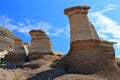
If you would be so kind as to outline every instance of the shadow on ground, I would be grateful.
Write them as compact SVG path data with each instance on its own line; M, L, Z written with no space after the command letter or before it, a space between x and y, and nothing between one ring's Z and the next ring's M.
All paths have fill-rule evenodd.
M67 73L66 72L64 69L52 69L38 73L35 75L27 79L28 80L51 80L55 79L55 78L63 75Z

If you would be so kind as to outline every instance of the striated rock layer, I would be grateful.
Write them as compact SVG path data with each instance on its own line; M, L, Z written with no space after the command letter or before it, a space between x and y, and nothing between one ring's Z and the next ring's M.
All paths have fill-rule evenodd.
M20 39L15 39L15 45L14 54L13 54L11 62L16 63L18 63L23 64L24 62L26 57L26 53L24 47L24 42Z
M18 37L17 37L9 30L5 28L0 26L0 51L1 55L0 53L0 59L9 60L11 58L11 54L15 53L14 52L14 50L15 40L13 39L18 39ZM6 55L10 55L8 56L6 58Z
M43 55L53 55L53 53L51 43L49 38L44 31L40 30L32 30L29 32L32 37L31 45L30 46L29 59L32 60L38 59Z
M115 55L113 46L114 42L110 42L102 40L101 41L99 37L96 32L94 27L89 21L87 16L88 10L91 7L85 6L77 6L75 7L68 8L64 10L65 14L69 17L70 25L70 44L70 50L66 56L66 60L65 67L68 71L68 72L73 73L90 74L95 73L105 68L106 72L107 71L110 69L111 71L115 69L116 70L112 73L120 73L120 72L117 65L115 61Z
M73 7L65 9L64 12L69 18L70 24L70 40L71 44L73 41L80 40L96 39L97 39L98 41L99 37L97 34L97 32L96 32L94 27L90 22L87 16L88 10L90 7L86 6L75 6L77 7Z
M5 50L9 52L10 54L10 52L14 52L14 43L15 41L13 40L19 38L17 37L11 32L7 29L0 26L0 52L4 51Z
M115 58L114 50L113 45L113 43L111 42L96 40L82 40L80 41L76 41L71 43L71 47L69 53L68 53L66 62L67 68L70 71L68 72L76 73L80 73L87 74L94 73L98 71L104 67L104 66L114 66L110 64L113 64L116 65Z

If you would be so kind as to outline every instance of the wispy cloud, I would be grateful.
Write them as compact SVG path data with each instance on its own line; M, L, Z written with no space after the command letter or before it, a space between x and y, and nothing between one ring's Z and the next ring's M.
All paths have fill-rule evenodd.
M105 13L109 11L115 10L115 9L119 6L115 5L112 4L108 5L102 10L91 12L89 15L90 18L92 23L93 23L97 31L101 38L102 36L102 38L107 40L110 41L114 41L119 43L116 45L120 47L120 24L115 21L112 19L106 16ZM57 24L56 26L54 26L52 25L47 22L41 21L34 24L32 24L31 20L27 19L25 19L25 22L17 22L17 25L14 21L14 20L8 17L4 16L0 16L0 26L3 26L11 30L11 31L15 31L14 30L24 34L28 35L28 32L33 29L38 30L36 29L41 29L45 31L48 35L53 36L58 36L67 37L71 36L69 34L70 32L69 25L65 26L62 26L61 29L59 25L56 29Z
M120 48L120 24L115 21L114 20L110 18L105 15L105 12L114 10L115 8L116 10L117 5L110 5L106 6L103 10L99 11L93 12L89 15L91 19L92 22L96 28L97 31L100 36L101 37L109 41L111 41L118 42L117 46L119 46Z
M33 30L37 30L40 29L45 31L48 35L53 36L57 36L68 37L69 35L69 30L68 26L67 26L60 28L54 28L56 27L48 23L43 21L37 22L34 24L33 25L29 19L25 19L25 22L16 22L15 24L14 20L6 16L0 16L0 26L4 26L6 28L10 29L11 31L15 31L28 35L29 31L35 29Z
M115 8L119 6L114 4L110 4L106 6L105 7L102 11L99 12L104 13L115 9L117 9Z
M55 33L53 34L52 32L52 35L59 36L60 35L68 38L69 36L70 38L70 30L69 25L66 26L62 28L59 28L55 29Z

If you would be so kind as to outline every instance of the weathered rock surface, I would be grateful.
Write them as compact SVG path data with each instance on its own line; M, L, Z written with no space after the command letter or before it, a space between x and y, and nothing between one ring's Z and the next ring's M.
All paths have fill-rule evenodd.
M112 45L114 44L106 41L94 40L79 40L81 41L76 41L71 43L71 47L69 52L67 56L67 60L66 64L69 71L75 73L89 74L94 73L98 71L104 67L105 66L112 66L110 67L114 66L109 64L112 64L117 65L115 61L115 58L114 49Z
M20 39L15 39L15 44L14 53L11 60L10 61L15 64L16 62L17 64L20 63L19 65L24 63L25 62L26 54L24 47L24 42Z
M11 54L15 53L14 52L14 48L15 40L13 39L17 39L19 38L15 36L12 32L5 28L1 27L0 28L0 59L8 60L11 59Z
M0 57L2 61L2 64L6 65L3 67L8 68L8 66L11 66L23 64L25 61L26 53L24 47L24 42L13 34L12 32L5 28L1 27L0 28L0 53L1 57Z
M75 6L77 7L66 8L64 11L65 14L69 17L70 25L70 40L71 44L73 41L80 40L97 39L99 39L99 38L96 31L94 27L90 22L87 16L88 10L89 9L91 8L87 6Z
M51 66L57 63L54 62L57 60L59 61L63 56L62 54L57 55L59 54L55 54L53 55L44 55L39 59L30 61L20 66L22 67L19 68L28 68L35 69L45 65L46 64L50 62L52 64L48 65Z
M120 58L116 58L117 65L119 66L120 69Z
M44 31L40 30L32 30L31 32L30 30L30 34L32 37L32 41L31 42L29 56L29 60L33 60L41 58L42 55L53 55L54 53L53 54L51 43L49 38L45 33Z
M115 52L113 46L114 42L110 42L106 41L100 39L95 30L93 25L88 21L87 14L87 9L89 9L89 7L85 6L76 6L78 7L74 7L66 9L65 10L65 14L67 14L69 18L70 22L71 35L70 39L71 44L70 45L70 50L67 55L60 60L59 61L54 67L60 68L64 68L67 72L68 74L61 75L54 79L55 80L120 80L120 69L119 69L117 64L119 64L119 60L117 58L117 62L116 64L115 56ZM63 65L65 66L60 66ZM73 73L71 74L68 73ZM84 74L86 75L83 75Z
M88 10L91 7L85 6L78 6L74 7L68 8L64 10L65 14L69 17L70 25L70 33L71 31L70 38L71 38L70 42L71 42L70 46L70 50L66 56L66 62L65 67L67 68L68 72L73 73L90 74L94 73L102 69L103 69L104 66L111 67L115 68L115 69L119 70L115 61L115 55L113 46L114 42L101 41L95 30L94 26L90 23L87 16ZM114 73L120 73L119 71L118 71ZM118 78L119 80L119 77Z
M17 37L11 32L9 30L2 27L0 27L0 52L4 52L5 50L9 52L7 53L11 53L12 52L13 54L14 50L14 43L15 41L13 40L19 38ZM4 53L3 56L5 56Z

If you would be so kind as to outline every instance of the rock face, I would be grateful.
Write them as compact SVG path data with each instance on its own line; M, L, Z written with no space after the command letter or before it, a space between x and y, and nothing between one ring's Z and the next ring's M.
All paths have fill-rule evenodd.
M120 58L116 58L117 65L119 66L120 69Z
M17 63L23 64L25 60L26 54L24 47L24 42L20 39L15 39L15 44L14 53L12 57L12 60L10 60L14 63L16 63L19 64Z
M70 31L71 29L70 34L70 42L72 43L74 41L81 40L96 39L98 40L99 38L96 32L94 27L93 26L89 21L87 16L88 10L90 7L86 6L75 6L77 7L68 8L64 10L65 14L69 17L70 23Z
M1 52L0 57L2 60L4 57L4 60L8 60L11 56L7 57L9 56L5 57L7 55L9 55L14 53L14 49L15 41L14 39L18 39L18 37L17 37L11 32L7 29L2 27L0 27L0 54Z
M66 70L67 68L68 72L75 73L89 74L94 73L98 71L104 67L106 66L106 68L111 67L111 69L114 68L118 69L117 65L115 61L115 55L113 46L114 42L102 41L99 38L99 37L96 32L94 27L89 21L87 16L88 10L91 7L85 6L78 6L74 7L68 8L64 10L65 14L69 17L70 25L70 42L70 50L67 55L66 58Z
M51 43L49 38L45 33L44 31L40 30L33 30L29 32L32 37L32 39L30 47L29 59L31 60L38 59L43 55L53 55Z
M49 37L46 35L44 31L40 30L34 30L30 31L30 35L32 36L31 44L30 46L26 43L25 43L20 39L13 34L13 33L6 29L2 27L0 27L0 54L1 52L0 56L0 60L3 60L3 63L7 65L7 68L9 68L9 66L20 65L24 63L26 62L24 61L28 61L28 57L29 55L29 60L41 59L39 58L44 57L44 55L54 55Z
M24 42L13 34L12 32L5 28L1 27L0 28L0 57L2 61L3 64L6 65L5 68L9 68L10 66L23 64L25 61L26 54L25 50L23 46Z
M12 33L8 30L2 27L0 27L0 51L5 51L3 50L11 51L15 51L13 50L14 48L14 39L17 38L14 34L13 36L13 33Z

